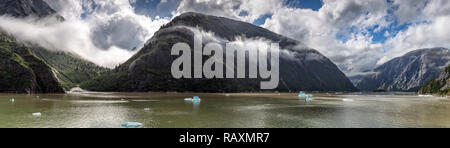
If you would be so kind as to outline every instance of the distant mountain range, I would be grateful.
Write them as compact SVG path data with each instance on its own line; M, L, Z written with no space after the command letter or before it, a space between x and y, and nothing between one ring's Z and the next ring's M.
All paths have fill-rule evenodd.
M185 42L193 49L194 32L189 28L197 28L206 32L212 32L216 37L231 41L235 41L237 36L243 36L246 38L263 38L280 44L280 48L284 49L290 53L289 56L281 55L280 60L280 86L274 90L283 91L298 91L302 90L311 91L356 91L356 89L348 79L338 68L335 64L316 50L307 48L301 49L295 47L302 44L298 41L282 36L260 27L255 26L251 24L220 17L205 15L197 13L185 13L175 18L168 24L162 27L147 43L138 53L122 65L110 72L93 80L82 83L81 87L85 89L97 91L136 91L140 92L155 91L203 92L260 92L260 80L250 79L174 79L171 74L171 63L177 58L171 55L171 49L173 45L179 42ZM204 56L204 60L210 57Z
M373 91L377 90L392 91L405 91L414 92L418 91L421 87L439 75L447 65L450 61L450 50L445 48L433 48L429 49L422 49L413 51L408 53L403 56L393 59L378 67L369 74L363 77L355 86L362 91Z

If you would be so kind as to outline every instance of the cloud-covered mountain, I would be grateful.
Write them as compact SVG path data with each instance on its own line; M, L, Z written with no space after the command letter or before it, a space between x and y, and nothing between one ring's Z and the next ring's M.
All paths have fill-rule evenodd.
M171 49L173 45L179 42L186 42L193 50L193 45L194 35L201 34L205 44L212 41L222 44L232 42L241 42L244 46L257 44L263 42L275 42L280 44L280 86L275 90L284 91L297 91L301 90L318 91L355 91L356 89L341 71L337 67L334 63L317 51L306 47L297 41L277 34L265 29L248 23L232 20L227 18L205 15L197 13L185 13L175 18L168 24L162 27L147 43L138 53L125 63L112 71L96 79L82 84L82 87L89 90L104 91L138 91L142 92L155 91L181 91L204 92L231 92L260 91L260 83L261 79L174 79L171 73L171 66L176 57L171 56ZM210 57L204 56L204 61Z
M97 76L102 72L106 71L107 69L90 62L75 54L67 51L57 51L44 48L35 42L27 40L22 40L20 44L25 44L30 51L32 55L37 57L43 62L54 70L59 81L65 89L69 89L84 81ZM0 0L0 15L11 16L11 19L23 20L32 19L29 23L36 21L37 22L43 21L45 26L47 26L61 23L65 20L43 0ZM22 35L34 34L32 29L28 28L20 28L24 26L7 25L6 28L6 32L12 30L9 28L15 28L19 30L29 30ZM39 36L42 38L48 37L55 38L55 36ZM59 19L56 21L46 21L49 20L54 20L54 18ZM20 35L13 37L22 39ZM44 83L53 83L51 82L41 82ZM4 28L1 25L0 29ZM6 86L9 83L5 83Z
M419 88L433 79L450 63L450 50L445 48L433 48L429 49L423 49L417 50L407 53L407 54L389 61L375 69L372 73L365 76L357 83L356 87L363 91L385 90L388 91L409 91L414 92L419 90Z

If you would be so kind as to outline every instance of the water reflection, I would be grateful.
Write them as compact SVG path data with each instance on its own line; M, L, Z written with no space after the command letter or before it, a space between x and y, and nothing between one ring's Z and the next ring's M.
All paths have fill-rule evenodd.
M450 102L447 98L429 97L424 97L408 94L320 94L314 94L314 100L310 101L298 98L298 94L235 94L231 95L217 94L202 94L202 101L185 101L184 98L200 94L134 93L95 93L91 92L87 94L82 93L76 94L54 95L22 95L0 94L0 127L121 127L122 122L138 122L143 123L143 127L187 127L191 128L204 127L233 128L288 127L450 127ZM38 112L42 113L41 118L34 118L31 114ZM11 103L11 98L16 99Z

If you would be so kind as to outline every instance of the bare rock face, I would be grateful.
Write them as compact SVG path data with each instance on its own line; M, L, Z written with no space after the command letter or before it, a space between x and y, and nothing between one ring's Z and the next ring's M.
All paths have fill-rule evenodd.
M363 91L373 91L377 90L394 91L401 91L416 92L420 88L433 79L437 77L442 70L450 63L450 50L445 48L433 48L429 49L422 49L410 52L403 56L394 59L382 65L375 69L372 73L365 76L356 84L357 88Z
M142 92L153 91L206 92L257 92L261 91L260 86L261 79L174 79L171 73L171 64L178 56L171 56L171 50L174 44L181 42L187 43L194 50L194 32L191 28L197 28L207 32L212 32L216 36L225 40L218 44L224 44L228 41L235 41L237 36L243 36L246 38L262 38L279 43L281 49L285 50L287 54L280 54L280 82L277 91L297 91L301 90L312 91L356 91L355 87L333 62L314 49L306 48L299 49L300 42L277 34L263 28L247 23L220 17L205 15L197 13L185 13L173 19L172 22L162 27L147 43L139 52L125 63L104 76L98 78L81 85L83 89L99 91L135 91ZM205 55L204 60L210 58ZM206 40L203 44L207 44Z

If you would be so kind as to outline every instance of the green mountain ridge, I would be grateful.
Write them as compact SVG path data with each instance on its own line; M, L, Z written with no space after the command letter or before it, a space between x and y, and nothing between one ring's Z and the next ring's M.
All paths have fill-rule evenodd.
M41 59L36 56L31 50L23 45L18 43L11 37L0 31L0 92L17 93L64 93L64 90L61 85L58 81L52 68L48 65Z
M42 59L53 68L57 71L57 75L59 80L62 85L66 90L70 90L72 88L77 87L77 85L83 82L94 78L95 77L99 76L103 73L107 72L109 69L99 66L89 61L85 60L79 56L74 54L70 52L60 51L51 51L46 49L40 48L32 48L33 52L40 58Z

